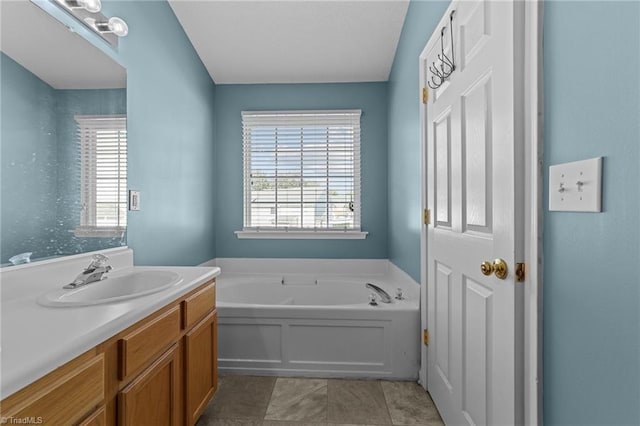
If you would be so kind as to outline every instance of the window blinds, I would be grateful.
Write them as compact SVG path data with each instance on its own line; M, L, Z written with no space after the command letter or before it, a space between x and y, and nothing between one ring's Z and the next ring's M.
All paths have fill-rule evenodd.
M242 112L244 163L244 230L262 230L347 231L360 230L360 110L338 110L334 111L310 111Z
M76 116L81 155L81 200L82 204L81 223L81 228L103 228L122 229L126 228L127 205L126 186L127 164L127 139L126 116Z

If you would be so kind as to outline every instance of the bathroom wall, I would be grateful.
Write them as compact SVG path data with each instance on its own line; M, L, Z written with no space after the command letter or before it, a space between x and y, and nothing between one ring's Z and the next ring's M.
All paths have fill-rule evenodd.
M545 203L544 232L544 421L550 425L640 425L640 280L637 272L640 261L640 155L640 2L557 2L545 2L544 25L545 135L545 188L547 187L548 165L603 156L603 213L548 212Z
M50 256L52 251L47 249L55 231L56 217L55 204L57 197L57 165L55 99L55 90L5 54L0 52L0 91L2 95L1 110L2 124L0 128L1 148L1 213L3 225L0 249L1 256L0 263L6 263L11 256L28 251L33 252L33 257ZM25 221L25 215L29 215L31 220ZM14 201L21 200L20 204Z
M217 237L217 257L368 258L387 258L387 187L386 183L387 169L386 155L387 115L387 83L358 83L354 84L322 84L218 85L216 95L217 135L216 140L218 151L216 166L218 189L216 221ZM362 109L361 132L362 229L370 233L365 240L264 240L238 239L233 232L243 229L243 191L241 110L289 110L293 109Z
M389 226L389 258L392 262L410 275L415 281L420 282L421 186L420 169L421 146L420 117L419 56L437 23L448 6L449 1L418 1L412 0L410 4L396 53L389 81L388 184L389 200L388 204Z
M104 14L124 18L130 27L128 36L120 40L120 46L115 56L127 69L128 155L128 188L141 191L141 212L129 212L127 244L134 249L136 265L195 265L215 257L215 225L214 208L216 196L215 164L215 86L166 1L125 1L107 0L102 2Z

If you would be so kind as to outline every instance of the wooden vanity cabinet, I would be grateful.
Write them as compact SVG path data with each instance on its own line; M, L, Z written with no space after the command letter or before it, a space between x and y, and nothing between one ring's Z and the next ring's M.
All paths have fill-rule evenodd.
M0 402L0 416L19 418L31 417L45 425L60 426L87 426L194 425L217 389L217 312L215 308L215 280L211 280L38 380L6 398Z

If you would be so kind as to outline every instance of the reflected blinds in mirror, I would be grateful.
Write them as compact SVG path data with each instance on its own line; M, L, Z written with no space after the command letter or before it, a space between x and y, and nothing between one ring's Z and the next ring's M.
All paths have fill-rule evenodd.
M108 116L76 116L81 154L81 198L82 202L81 227L90 234L92 231L97 232L96 236L117 236L123 232L126 227L127 209L127 187L126 183L127 167L127 142L126 117L118 115Z

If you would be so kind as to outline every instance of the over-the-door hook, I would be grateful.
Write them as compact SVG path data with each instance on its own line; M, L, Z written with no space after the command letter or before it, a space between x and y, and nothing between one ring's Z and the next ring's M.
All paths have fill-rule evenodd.
M454 52L455 48L453 38L453 17L456 10L452 10L450 14L450 23L451 49L451 59L445 54L444 43L444 37L446 30L446 26L441 27L441 35L440 39L441 43L441 52L436 55L440 65L436 65L436 61L433 62L429 69L433 75L431 78L431 82L427 82L430 88L435 89L439 88L444 83L445 79L451 75L455 69L455 59Z

